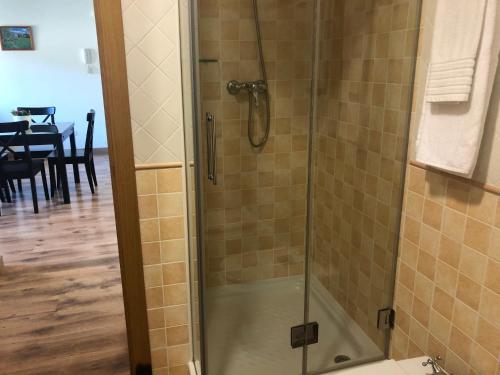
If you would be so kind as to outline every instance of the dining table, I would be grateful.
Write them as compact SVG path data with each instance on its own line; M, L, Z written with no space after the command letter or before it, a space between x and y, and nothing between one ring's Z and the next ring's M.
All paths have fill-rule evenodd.
M70 198L66 165L64 157L64 143L69 137L72 154L76 154L76 143L74 126L74 122L56 122L57 132L51 131L46 132L38 130L40 127L35 131L27 130L26 135L29 146L48 145L53 145L57 155L57 169L61 179L61 184L64 204L68 204L71 202ZM6 142L10 141L11 139L10 146L24 146L22 137L16 137L11 141L12 134L4 133L0 135L0 140ZM75 162L73 163L73 167L75 178L75 183L79 183L80 177L79 179L78 165L75 157ZM47 124L37 123L36 125L49 125Z

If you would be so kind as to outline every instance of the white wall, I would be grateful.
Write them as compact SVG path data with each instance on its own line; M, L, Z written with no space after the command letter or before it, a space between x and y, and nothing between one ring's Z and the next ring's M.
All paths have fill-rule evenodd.
M97 63L94 67L95 73L89 75L81 57L81 48L93 48L97 57L97 40L92 0L0 0L0 25L31 25L33 28L35 51L0 51L0 121L11 121L10 111L17 106L57 106L56 121L75 121L78 148L84 146L86 127L85 116L90 107L96 110L95 147L107 147L101 81Z

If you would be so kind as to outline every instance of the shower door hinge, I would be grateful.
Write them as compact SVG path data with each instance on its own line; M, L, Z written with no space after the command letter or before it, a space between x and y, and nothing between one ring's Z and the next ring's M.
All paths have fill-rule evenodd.
M295 326L291 328L291 344L292 348L302 347L306 345L314 344L318 342L319 326L317 322L309 322L311 323Z
M378 311L378 314L377 327L379 330L392 329L394 328L395 320L395 311L391 308L386 308Z

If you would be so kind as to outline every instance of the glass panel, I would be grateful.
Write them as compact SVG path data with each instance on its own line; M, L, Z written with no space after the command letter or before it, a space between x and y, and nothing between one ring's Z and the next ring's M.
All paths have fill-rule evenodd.
M198 269L198 220L200 216L197 204L197 175L199 171L195 153L195 146L197 142L195 129L196 109L194 99L196 98L194 90L196 88L195 71L192 40L194 27L191 23L192 15L191 3L186 0L179 2L179 20L181 61L183 106L183 120L184 126L186 189L187 195L188 225L190 284L191 329L192 361L198 375L202 375L201 366L202 356L201 345L200 312L201 288L199 284Z
M290 375L302 373L302 348L292 349L290 343L290 327L303 323L304 301L304 271L308 154L313 12L313 0L199 0L198 4L200 92L200 147L202 178L200 182L203 204L202 228L205 287L203 305L205 323L206 375ZM261 66L257 27L260 28L265 71ZM259 25L255 23L255 7L259 8ZM263 142L267 132L268 110L270 123L267 142ZM237 80L227 90L227 85L230 80Z
M313 155L314 165L312 187L311 240L312 270L310 278L309 321L319 321L319 343L308 347L308 371L313 373L384 358L388 345L388 332L377 329L377 311L392 306L394 271L402 203L402 190L409 124L409 116L418 30L419 4L418 0L383 1L319 0L317 95L316 102Z

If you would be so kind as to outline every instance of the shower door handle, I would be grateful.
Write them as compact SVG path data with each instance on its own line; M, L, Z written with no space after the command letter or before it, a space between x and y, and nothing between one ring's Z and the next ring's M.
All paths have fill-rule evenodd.
M217 156L216 154L217 146L216 123L214 115L208 112L206 114L206 129L207 151L207 155L208 179L212 181L213 185L217 185Z

